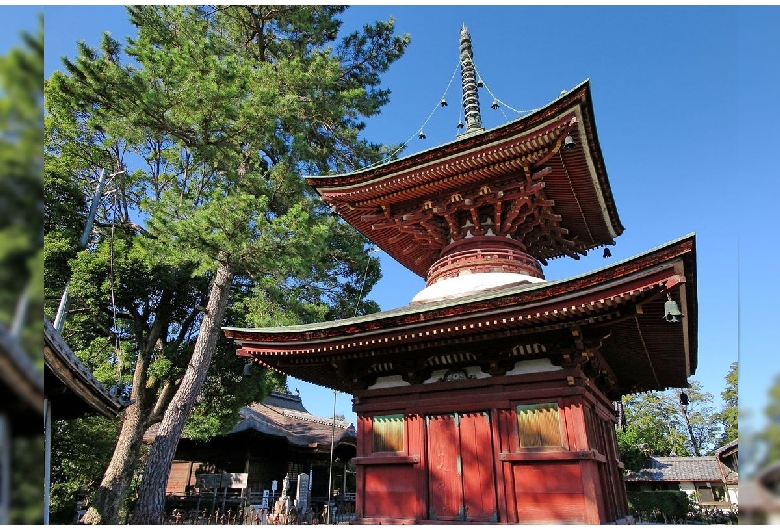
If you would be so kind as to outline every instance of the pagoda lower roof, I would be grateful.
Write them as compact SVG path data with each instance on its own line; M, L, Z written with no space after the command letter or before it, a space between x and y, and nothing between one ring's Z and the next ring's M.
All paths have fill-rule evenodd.
M306 177L307 181L341 217L412 272L423 278L450 240L457 216L452 212L483 209L479 215L492 209L510 211L524 209L523 224L506 223L503 231L524 244L531 255L542 261L566 255L576 258L594 248L614 243L614 238L623 232L611 190L596 131L589 84L587 80L540 109L501 126L459 138L453 141L406 157L341 175ZM574 149L561 149L567 134L574 138Z
M350 393L363 387L358 372L361 366L375 375L389 374L404 362L425 370L426 351L470 352L461 360L480 359L483 351L511 350L516 353L543 336L557 343L558 351L595 348L614 374L616 390L619 394L688 386L687 379L697 367L697 317L695 236L691 234L639 255L582 275L549 282L511 286L457 298L410 305L387 311L348 319L272 328L223 328L224 334L238 345L238 354L252 358L261 365L315 384ZM664 318L664 306L669 295L678 303L684 316L681 323L669 323ZM551 347L525 349L529 352L554 351ZM572 329L582 335L572 340ZM588 341L597 341L598 347L587 345Z

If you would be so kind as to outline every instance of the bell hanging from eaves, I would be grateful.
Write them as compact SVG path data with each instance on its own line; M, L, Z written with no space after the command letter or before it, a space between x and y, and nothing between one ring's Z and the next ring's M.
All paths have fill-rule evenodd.
M672 300L670 293L667 293L668 300L665 302L664 311L664 319L668 322L674 323L679 322L683 316L676 301Z

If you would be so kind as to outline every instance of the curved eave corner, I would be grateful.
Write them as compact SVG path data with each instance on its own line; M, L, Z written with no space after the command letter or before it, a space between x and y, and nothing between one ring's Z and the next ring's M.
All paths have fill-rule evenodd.
M588 140L591 158L595 163L601 191L609 216L609 221L612 225L616 237L621 235L625 229L620 220L610 183L598 135L589 78L578 86L584 86L586 93L585 99L586 111L586 115L588 118L591 134Z

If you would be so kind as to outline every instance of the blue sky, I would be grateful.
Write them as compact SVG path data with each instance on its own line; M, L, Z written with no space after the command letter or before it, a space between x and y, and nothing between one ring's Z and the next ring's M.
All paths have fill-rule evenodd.
M775 37L780 15L777 7L579 6L359 6L353 6L343 15L344 29L354 29L370 21L395 17L397 32L411 34L412 43L405 56L383 77L383 85L392 91L390 104L366 126L365 137L374 142L407 143L406 155L455 139L459 117L459 71L445 93L458 63L458 32L465 22L472 36L475 64L488 89L480 92L483 123L488 129L548 103L560 93L590 78L598 135L620 218L626 229L612 248L612 258L604 260L598 252L578 261L560 258L543 271L549 280L580 274L648 250L689 233L697 233L699 324L699 365L694 377L719 401L729 367L740 353L740 405L754 412L742 426L760 427L767 389L780 371L771 331L777 318L772 303L778 294L778 265L769 227L776 223L777 171L773 157L779 114L777 103L779 45ZM46 75L61 67L60 56L74 57L78 39L96 46L104 30L120 40L133 32L122 6L45 6ZM383 279L370 294L384 311L404 305L425 285L423 281L381 252ZM327 417L333 412L333 392L293 380L288 386L299 389L310 412ZM354 420L349 395L337 396L337 411ZM491 110L493 96L513 109ZM35 28L35 8L27 8L32 21L24 26ZM444 108L437 106L443 94L451 104ZM427 139L416 138L422 127Z

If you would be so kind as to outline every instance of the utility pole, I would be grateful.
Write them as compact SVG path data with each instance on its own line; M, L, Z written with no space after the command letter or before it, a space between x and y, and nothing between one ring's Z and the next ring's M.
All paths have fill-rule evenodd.
M89 239L99 203L103 195L106 179L105 169L101 169L101 173L99 179L96 191L91 202L89 214L79 243L80 249L85 249ZM64 322L69 303L69 281L65 287L53 325L56 330L61 333L64 326ZM108 175L109 178L125 173L126 171L122 170Z
M328 493L327 491L328 499L327 504L328 508L327 513L327 524L331 524L333 507L331 506L332 490L332 484L334 452L335 432L336 411L337 391L334 389L334 405L332 421L332 431L330 455L329 477L328 486Z

